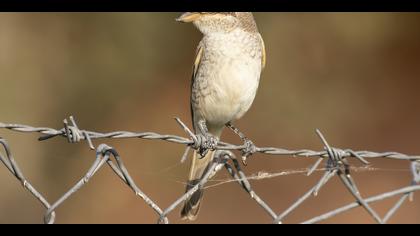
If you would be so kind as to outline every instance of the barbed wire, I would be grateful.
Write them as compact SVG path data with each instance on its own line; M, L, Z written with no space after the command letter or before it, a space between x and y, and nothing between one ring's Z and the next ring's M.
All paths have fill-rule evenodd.
M293 212L304 202L312 196L316 196L321 189L334 176L338 177L349 192L354 197L355 202L302 222L306 224L320 222L360 206L378 223L387 223L407 200L412 200L414 192L420 191L420 155L408 155L396 152L386 152L356 151L331 147L321 132L317 130L317 134L321 140L324 147L323 151L314 151L305 149L299 150L290 150L282 148L253 146L250 150L249 144L237 145L219 141L216 146L211 148L216 152L210 167L203 177L201 181L166 208L162 209L137 186L125 166L121 157L115 149L105 144L101 144L95 147L92 141L96 139L128 139L133 138L153 140L158 140L185 145L186 149L182 161L186 159L189 149L204 150L209 148L202 137L195 135L180 119L175 118L176 122L180 125L189 138L173 135L166 135L153 132L139 132L119 131L104 133L80 129L73 117L63 120L64 128L56 129L45 127L35 127L27 125L0 123L0 129L7 129L15 132L32 133L38 133L42 135L38 140L43 141L57 137L64 137L71 143L86 141L91 149L96 151L96 158L86 174L68 191L51 205L42 194L36 190L24 176L13 156L9 145L5 139L0 137L0 144L4 150L4 155L0 150L0 160L11 173L18 179L25 189L33 195L45 207L44 223L53 224L56 218L55 210L80 189L104 166L108 165L123 182L157 214L159 223L169 223L168 215L184 201L205 185L215 174L224 169L272 219L274 223L282 223L286 216ZM311 189L298 199L289 207L278 215L264 200L259 197L253 189L236 156L232 151L241 151L244 164L247 157L255 153L288 157L313 158L318 158L313 166L307 171L309 177L325 160L325 173L317 183ZM351 167L347 158L353 158L365 165L369 164L368 159L379 158L410 161L410 170L414 178L409 186L374 196L365 198L360 193L350 173ZM369 204L381 201L398 195L402 195L393 207L382 218Z

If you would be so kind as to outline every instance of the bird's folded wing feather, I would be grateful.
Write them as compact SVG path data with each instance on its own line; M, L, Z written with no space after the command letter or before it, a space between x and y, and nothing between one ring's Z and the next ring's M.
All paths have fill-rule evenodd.
M193 67L192 79L191 79L191 91L192 91L193 88L193 86L199 67L203 55L203 43L202 42L200 42L197 48ZM193 123L194 132L196 130L196 128L194 123L194 111L192 106L192 97L190 97L191 118L192 117L192 123ZM191 92L191 96L192 96L192 92Z
M262 65L262 69L264 69L266 65L266 53L264 41L261 35L259 34L260 39L261 43L262 55L261 59L262 61L261 60Z

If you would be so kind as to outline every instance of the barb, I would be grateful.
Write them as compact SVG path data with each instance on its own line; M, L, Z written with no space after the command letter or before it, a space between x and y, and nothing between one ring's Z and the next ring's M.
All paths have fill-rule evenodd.
M366 202L361 196L357 187L350 174L350 167L347 161L343 158L344 152L341 150L335 148L331 148L326 140L322 134L318 129L317 134L321 139L325 147L325 148L329 155L328 164L329 171L329 176L332 174L337 174L340 178L340 179L347 188L356 199L365 209L377 222L382 224L382 219L378 215ZM363 159L363 158L359 156L354 156L359 159L362 163L367 164L368 162ZM331 171L332 167L333 168L338 171ZM354 153L352 150L350 153Z
M174 119L188 136L187 138L181 136L162 134L151 132L139 132L119 131L104 133L80 129L72 116L63 121L63 128L57 129L42 127L34 127L26 125L0 123L0 129L7 129L15 132L32 133L37 133L41 134L38 140L43 141L57 137L64 137L71 143L86 141L90 149L97 151L95 160L86 173L78 182L52 205L29 183L22 173L12 155L9 145L4 139L0 137L0 143L4 150L4 155L0 150L0 160L6 168L10 172L18 179L25 189L33 195L46 209L44 222L50 224L55 222L55 211L69 198L88 183L97 172L107 164L124 183L158 215L158 223L169 223L168 215L196 191L204 186L213 176L224 168L235 182L273 219L274 223L282 223L285 217L294 211L311 196L317 196L322 187L326 185L331 178L337 176L354 198L356 202L308 220L302 223L316 223L357 207L363 207L373 219L380 223L386 223L408 199L412 199L415 192L420 190L420 155L408 155L396 152L376 152L334 148L330 146L321 132L316 131L324 146L323 151L301 150L290 150L282 148L266 147L256 147L238 128L228 125L244 141L244 145L237 145L224 142L217 142L215 157L211 166L197 185L181 196L173 203L163 210L138 187L130 175L117 151L106 144L102 144L95 148L92 140L101 139L128 139L132 138L164 141L172 143L181 144L186 146L181 162L185 161L188 156L190 149L204 151L208 148L202 137L196 135L178 118ZM325 172L321 179L307 192L279 215L254 191L233 151L240 151L243 163L254 153L288 157L311 158L317 158L315 164L307 171L309 177L326 160ZM347 159L353 158L365 165L369 163L366 159L381 158L410 161L410 169L413 176L412 186L366 198L362 197L350 173L351 167ZM382 218L375 212L369 204L399 195L403 195Z

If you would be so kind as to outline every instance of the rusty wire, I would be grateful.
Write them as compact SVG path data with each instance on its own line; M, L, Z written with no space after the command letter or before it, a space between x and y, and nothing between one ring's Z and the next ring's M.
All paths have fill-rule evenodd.
M169 223L168 214L209 181L211 177L224 168L229 174L272 219L274 223L282 223L285 217L296 209L311 196L316 196L322 187L336 175L354 198L354 202L303 222L301 223L317 223L358 207L363 207L377 223L387 223L395 213L408 199L412 199L415 191L420 191L420 156L408 155L396 152L388 152L354 151L350 149L342 149L331 147L321 132L316 131L324 146L324 151L300 150L292 150L270 147L253 147L251 154L247 145L235 145L219 141L214 149L216 154L211 166L198 184L180 197L166 209L162 209L135 184L117 151L104 143L95 148L92 139L123 139L134 138L154 140L158 140L185 145L189 151L190 147L196 150L206 148L203 140L198 137L179 119L174 118L190 138L173 135L165 135L152 132L137 132L119 131L104 133L79 129L73 117L69 117L70 122L65 118L64 123L64 128L58 129L43 127L34 127L26 125L0 123L0 129L6 129L17 132L43 134L38 140L42 141L56 137L64 137L71 143L86 141L91 149L96 151L96 159L86 174L75 185L53 204L49 203L43 195L36 190L24 176L13 156L9 145L6 140L0 137L0 144L4 150L4 155L0 150L0 160L13 175L18 179L25 189L31 193L46 209L44 217L44 223L51 224L55 222L56 217L55 210L72 195L85 185L106 163L122 181L158 215L158 223ZM308 170L307 176L311 175L324 160L326 160L325 173L315 186L302 196L288 208L278 214L256 194L241 167L240 163L232 151L242 151L242 160L256 152L263 154L282 156L289 156L305 158L318 158L312 168ZM413 176L410 186L370 197L363 197L359 191L351 175L348 158L353 158L364 164L368 164L368 159L381 158L410 161L410 170ZM393 207L382 218L369 204L399 195L402 196Z

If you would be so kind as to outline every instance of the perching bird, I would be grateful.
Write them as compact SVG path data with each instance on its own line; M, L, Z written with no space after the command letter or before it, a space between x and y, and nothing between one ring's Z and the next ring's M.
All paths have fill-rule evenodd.
M195 133L217 141L220 137L225 126L242 117L249 109L255 97L259 83L261 72L265 65L265 49L263 41L251 12L186 12L176 20L182 22L192 22L202 33L203 37L197 49L193 67L193 72L191 86L191 110L194 129ZM214 156L214 151L210 151L201 155L195 150L192 162L187 187L187 191L199 182L207 170ZM181 213L183 219L193 220L197 218L203 191L199 189L186 201Z

